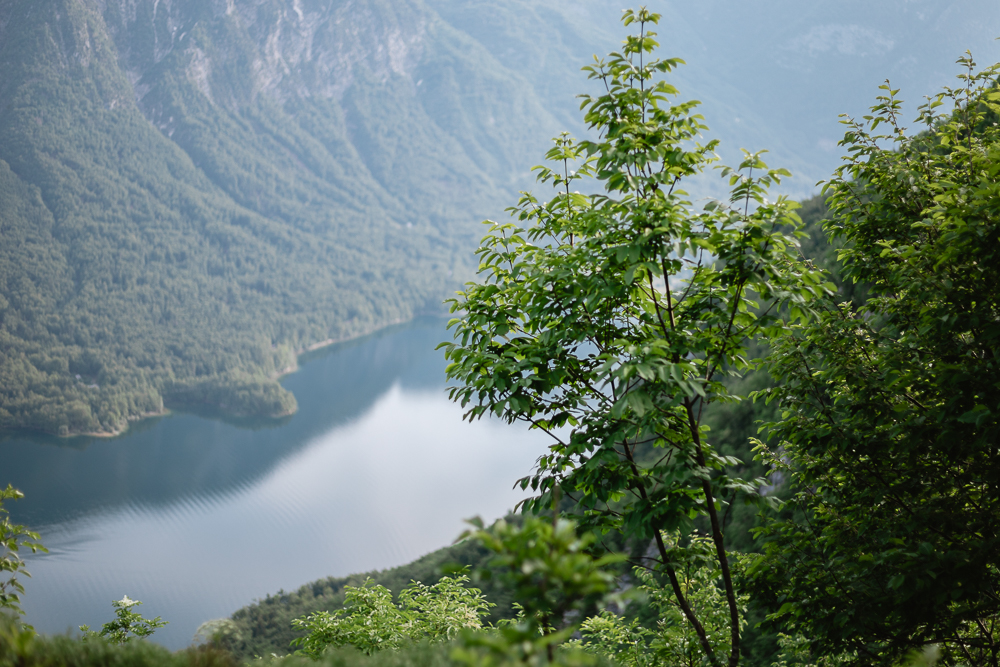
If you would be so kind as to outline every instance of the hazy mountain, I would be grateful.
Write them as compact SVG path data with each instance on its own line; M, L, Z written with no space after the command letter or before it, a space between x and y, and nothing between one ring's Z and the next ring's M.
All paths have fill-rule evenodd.
M992 0L837 0L738 2L731 0L701 0L694 2L668 0L649 3L664 15L660 30L664 50L684 58L689 64L677 74L682 92L705 102L704 112L712 128L723 142L722 155L732 162L741 146L751 150L770 149L769 162L790 168L796 177L785 184L791 193L802 196L815 192L814 182L828 177L844 153L836 144L845 134L837 116L843 112L858 118L867 113L886 78L900 91L908 124L916 115L916 105L945 86L959 85L954 77L962 72L955 62L968 48L982 67L1000 60L1000 4Z

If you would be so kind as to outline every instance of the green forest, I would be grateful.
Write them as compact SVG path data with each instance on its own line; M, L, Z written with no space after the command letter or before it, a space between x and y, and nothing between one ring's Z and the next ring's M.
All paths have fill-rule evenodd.
M129 598L114 602L115 620L80 637L38 637L17 619L24 566L18 549L38 549L45 538L11 523L0 507L1 568L15 577L0 583L0 605L16 615L0 619L0 665L424 665L817 666L991 666L1000 662L1000 300L1000 64L982 69L968 55L958 60L958 82L918 107L919 132L904 132L900 92L885 84L866 117L843 118L845 159L815 198L799 203L776 193L790 173L747 151L739 165L719 165L704 117L668 80L683 60L658 58L657 15L642 8L622 15L630 34L620 50L584 68L602 91L581 98L589 139L558 135L535 175L553 197L524 193L480 241L476 274L449 302L451 339L440 344L448 361L449 394L470 421L489 415L546 432L551 446L519 485L534 494L511 515L488 526L474 518L455 544L402 568L316 582L266 598L201 628L198 645L174 654L145 641L164 621L143 618ZM695 201L685 184L714 168L730 189L727 198ZM20 497L8 486L0 501Z
M479 45L418 7L397 3L372 3L368 28L373 36L420 30L421 48L402 64L381 61L373 43L355 43L337 27L338 6L324 10L329 30L312 38L317 60L350 46L359 63L346 82L327 72L300 72L301 79L274 81L255 69L263 39L235 16L216 15L207 3L177 3L174 30L144 15L153 2L131 17L114 3L99 8L74 0L5 4L0 57L0 429L33 429L60 435L118 433L132 420L172 407L214 411L231 416L283 416L296 410L295 399L276 379L297 366L296 354L319 345L355 337L433 311L472 273L478 219L498 213L529 174L518 171L561 124L528 85ZM281 9L278 1L261 4L262 21ZM166 55L154 46L160 39L175 42ZM260 86L279 86L265 95Z

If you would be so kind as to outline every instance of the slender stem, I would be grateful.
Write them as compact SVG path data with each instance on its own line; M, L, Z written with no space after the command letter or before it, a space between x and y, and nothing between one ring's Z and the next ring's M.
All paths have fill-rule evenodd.
M670 580L674 595L684 615L695 631L706 655L713 666L718 667L719 663L709 641L704 627L694 613L685 597L674 569L669 563L668 554L659 529L654 529L654 539L661 557L664 568ZM626 447L626 456L636 480L636 485L643 500L648 502L648 496L639 474L637 466L631 454Z
M712 536L720 566L730 615L731 650L728 663L732 667L739 665L740 649L739 614L731 572L725 547L723 533L716 508L710 479L702 479L702 486L706 499L706 504L711 524ZM685 407L688 417L689 427L695 446L696 462L703 467L707 467L697 421L695 419L693 404L690 400L685 400Z

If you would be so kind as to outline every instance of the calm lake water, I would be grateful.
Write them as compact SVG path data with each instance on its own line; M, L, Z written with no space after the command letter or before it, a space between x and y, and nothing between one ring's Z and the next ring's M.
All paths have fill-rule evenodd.
M113 617L111 601L124 595L144 601L138 611L170 621L153 639L173 649L187 646L201 622L227 615L256 599L321 578L401 565L453 541L469 516L499 517L524 495L511 489L515 480L528 473L547 444L544 436L498 422L463 423L460 409L444 395L444 358L433 347L448 336L442 320L422 320L312 354L299 371L282 380L298 399L299 413L279 423L236 424L179 413L141 423L115 439L9 436L0 440L0 484L13 483L27 498L7 505L14 520L40 532L50 554L30 557L23 604L28 620L41 632L60 633L84 623L96 628Z

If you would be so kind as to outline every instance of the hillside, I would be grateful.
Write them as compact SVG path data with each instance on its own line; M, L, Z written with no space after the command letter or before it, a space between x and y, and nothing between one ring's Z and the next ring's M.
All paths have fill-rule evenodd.
M173 406L209 407L231 415L282 415L295 410L295 400L274 379L296 365L296 353L328 341L346 339L435 309L468 272L480 218L497 214L527 177L531 159L564 124L546 110L525 78L500 64L484 46L450 26L422 2L306 4L282 0L258 3L26 1L0 1L0 383L0 428L31 428L59 434L118 432L129 420Z

